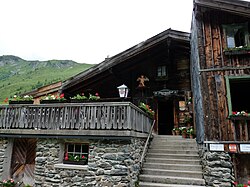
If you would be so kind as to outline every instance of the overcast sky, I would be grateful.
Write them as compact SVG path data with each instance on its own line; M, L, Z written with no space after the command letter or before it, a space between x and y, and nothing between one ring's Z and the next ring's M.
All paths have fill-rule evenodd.
M0 3L0 55L15 55L27 60L39 60L64 59L73 60L80 63L100 63L108 56L112 56L125 50L169 28L186 32L190 32L192 12L193 0L1 0Z

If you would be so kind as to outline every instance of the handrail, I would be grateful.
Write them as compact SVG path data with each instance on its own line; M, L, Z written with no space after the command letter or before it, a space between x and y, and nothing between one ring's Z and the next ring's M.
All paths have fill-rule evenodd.
M154 119L149 133L144 147L142 155L140 161L140 170L142 168L142 164L145 156L149 141L150 138L152 134L156 119L155 121Z

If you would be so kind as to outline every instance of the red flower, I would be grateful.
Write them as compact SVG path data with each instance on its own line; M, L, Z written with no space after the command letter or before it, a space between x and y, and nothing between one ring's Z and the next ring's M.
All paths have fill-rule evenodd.
M236 112L232 112L233 115L236 115L238 113Z
M80 94L83 96L84 96L84 93Z
M54 97L57 99L58 99L58 96Z
M82 155L82 159L86 158L84 157L86 156Z
M242 187L248 187L248 185L244 184L244 186Z
M237 182L233 182L233 183L235 186L239 184Z
M4 103L7 103L8 102L8 98L7 97L4 101Z
M98 92L97 94L96 92L95 96L99 96Z
M250 185L250 181L248 181L248 185Z
M60 98L64 98L64 94L63 92L60 96Z
M64 160L68 160L68 158L69 157L65 156Z

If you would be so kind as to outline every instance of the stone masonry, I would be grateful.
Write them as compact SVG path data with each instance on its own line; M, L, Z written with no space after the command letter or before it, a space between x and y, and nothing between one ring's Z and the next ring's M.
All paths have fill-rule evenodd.
M0 139L0 178L1 182L3 180L2 175L3 177L3 169L6 155L5 154L8 142L6 139Z
M118 187L127 187L134 186L135 181L138 181L139 168L139 163L145 141L145 139L132 138L128 140L94 140L88 141L89 145L89 156L88 165L82 167L82 169L72 168L55 167L58 163L62 163L64 142L58 139L39 139L37 145L35 172L35 186L40 187L68 187L99 186L103 187L107 186ZM78 142L86 142L86 140L80 140L79 138Z
M220 186L227 187L231 187L234 180L233 173L233 165L231 161L231 158L229 154L224 152L215 152L203 151L199 153L202 159L203 173L203 174L206 184L206 186L211 187L222 187Z

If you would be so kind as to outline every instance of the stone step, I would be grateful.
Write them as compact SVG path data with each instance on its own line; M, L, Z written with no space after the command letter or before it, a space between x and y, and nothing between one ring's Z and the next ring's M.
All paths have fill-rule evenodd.
M185 177L196 178L200 178L201 180L202 176L202 171L191 171L175 170L171 170L155 169L148 168L144 168L143 167L142 174L149 175L153 175L168 176L172 176Z
M205 185L204 186L198 185L187 185L171 184L156 183L146 182L140 182L139 185L141 187L204 187Z
M193 178L181 177L164 176L150 175L146 175L142 174L141 176L140 174L140 181L145 182L159 183L170 184L174 184L197 185L205 185L205 181L202 179Z
M149 158L159 158L174 159L184 159L195 160L199 159L199 155L197 154L178 154L162 153L149 153L151 152L147 153L146 157Z
M185 149L183 150L187 149L192 150L196 150L198 151L197 145L195 144L184 145L180 144L176 145L170 145L166 144L168 145L155 144L155 145L152 146L151 144L149 147L149 149L170 149L181 150Z
M198 151L196 150L179 150L173 149L175 150L171 149L150 149L149 148L148 153L162 153L177 154L197 154L198 156Z
M183 140L177 141L171 141L159 140L155 140L151 142L151 145L155 146L160 145L169 145L173 146L178 145L187 146L185 145L191 146L189 145L196 146L197 146L197 143L193 141L187 141Z
M166 164L162 163L158 162L160 163L145 162L143 165L143 168L157 169L174 170L178 170L195 171L202 171L202 169L201 165L184 164Z
M183 139L182 136L178 135L175 136L171 135L154 135L153 139L154 137L154 141L156 139L164 139L173 140L177 139L178 140Z
M173 159L159 158L146 158L146 162L156 163L158 162L168 164L185 164L200 165L200 160L198 159L175 159L177 158Z

